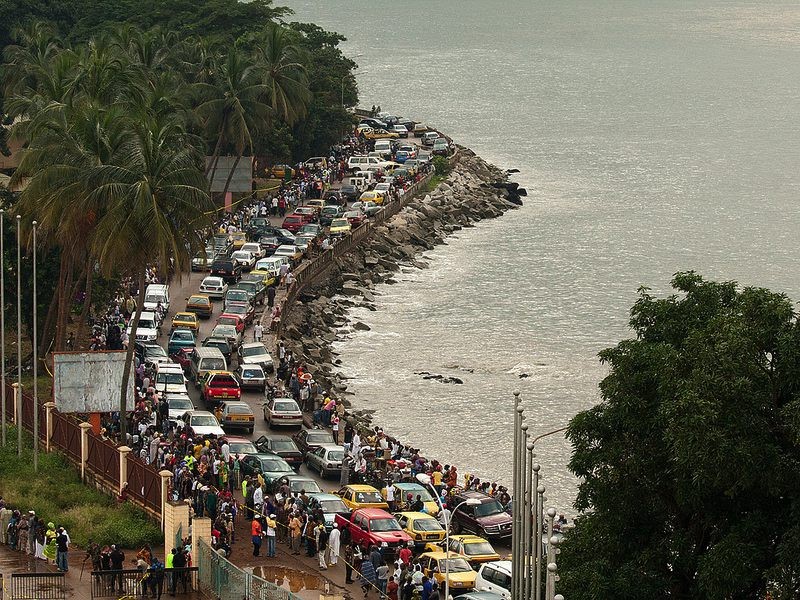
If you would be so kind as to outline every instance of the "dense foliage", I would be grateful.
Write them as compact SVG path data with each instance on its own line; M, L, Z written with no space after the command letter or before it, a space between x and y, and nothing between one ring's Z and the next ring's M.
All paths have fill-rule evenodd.
M784 295L761 289L706 281L694 273L678 273L672 282L677 294L659 300L643 289L632 310L630 324L636 336L600 353L610 372L601 384L602 403L574 417L567 433L574 447L570 468L581 480L576 506L582 513L561 549L559 590L569 599L753 599L760 598L787 599L800 597L800 398L800 331L792 302Z

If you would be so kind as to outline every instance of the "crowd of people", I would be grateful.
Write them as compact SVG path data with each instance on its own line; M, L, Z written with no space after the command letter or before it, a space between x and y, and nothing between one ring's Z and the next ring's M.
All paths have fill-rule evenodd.
M52 522L48 522L32 510L27 511L7 505L4 499L0 497L0 543L6 545L11 549L55 565L60 573L69 571L68 556L71 541L69 535L63 526L57 526Z

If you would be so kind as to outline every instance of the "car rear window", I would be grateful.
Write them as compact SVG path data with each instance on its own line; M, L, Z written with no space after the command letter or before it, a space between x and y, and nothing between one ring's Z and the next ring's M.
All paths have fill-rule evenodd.
M274 411L296 412L300 411L297 404L293 402L276 402L274 406Z
M215 375L209 384L212 387L237 387L237 383L232 377L224 375Z
M232 405L226 407L226 411L230 414L252 414L252 410L248 406L244 405Z

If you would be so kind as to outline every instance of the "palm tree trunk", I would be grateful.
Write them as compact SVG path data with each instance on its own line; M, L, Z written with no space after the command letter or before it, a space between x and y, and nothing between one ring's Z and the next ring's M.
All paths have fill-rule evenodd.
M55 349L57 351L63 351L66 334L66 318L72 298L71 293L73 275L72 268L73 270L72 260L66 251L62 263L62 280L60 288L58 313L57 315Z
M137 328L143 308L145 292L145 272L142 268L139 278L139 285L136 308L131 325L131 332L128 338L128 344L122 382L120 400L120 428L121 438L124 444L126 442L127 426L127 394L132 368Z
M49 347L49 342L53 341L52 329L56 318L57 310L59 303L59 298L61 294L61 287L56 287L54 294L51 300L43 327L41 331L41 335L39 343L39 355L43 360Z
M92 302L92 293L94 274L92 267L92 259L91 258L87 258L85 284L85 294L84 301L78 325L78 329L76 335L76 344L81 345L90 307Z
M224 128L221 128L218 137L215 148L212 155L210 163L206 166L205 170L205 174L207 177L211 170L212 178L210 181L213 180L213 176L215 171L224 137Z
M239 152L227 178L225 186L222 193L224 201L225 194L226 195L234 173L236 168L242 157L242 152Z

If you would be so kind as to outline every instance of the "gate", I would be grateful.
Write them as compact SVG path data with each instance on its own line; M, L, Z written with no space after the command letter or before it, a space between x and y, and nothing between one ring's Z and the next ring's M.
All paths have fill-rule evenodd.
M66 600L66 588L64 578L64 573L23 573L23 574L11 574L11 600Z
M137 459L129 457L127 465L127 478L128 484L127 491L128 495L147 508L159 514L161 513L161 479L157 470Z

